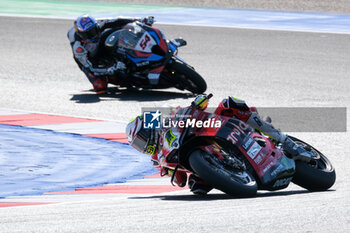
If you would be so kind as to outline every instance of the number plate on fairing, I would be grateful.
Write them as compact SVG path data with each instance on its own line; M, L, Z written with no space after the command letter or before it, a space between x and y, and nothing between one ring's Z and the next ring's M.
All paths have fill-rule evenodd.
M138 42L136 48L135 46L135 50L147 53L151 53L152 52L152 48L155 44L156 46L156 42L149 33L145 32L142 36Z

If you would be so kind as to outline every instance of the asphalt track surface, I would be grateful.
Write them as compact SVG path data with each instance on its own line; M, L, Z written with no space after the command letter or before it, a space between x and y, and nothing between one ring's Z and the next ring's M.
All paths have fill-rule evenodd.
M350 232L350 187L348 167L350 163L349 132L335 133L291 133L313 145L329 157L336 169L337 181L330 191L310 193L292 184L287 189L275 192L259 192L258 197L251 199L236 199L215 191L205 198L194 197L187 190L161 195L105 195L96 199L80 200L51 205L0 208L0 232L226 232ZM349 89L350 55L349 35L333 34L217 28L159 25L168 38L180 36L188 40L188 46L180 49L179 55L195 68L207 81L208 91L214 94L212 105L216 105L222 98L232 95L245 99L249 105L260 107L350 107ZM126 121L140 113L142 106L185 105L190 103L192 96L176 89L138 92L128 92L110 88L108 95L96 96L91 90L91 86L73 61L66 33L73 22L66 20L58 20L0 17L0 93L0 107L111 120Z

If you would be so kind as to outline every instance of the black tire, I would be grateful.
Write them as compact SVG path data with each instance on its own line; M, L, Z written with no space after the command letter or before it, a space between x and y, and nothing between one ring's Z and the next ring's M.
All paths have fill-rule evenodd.
M309 147L313 152L318 154L320 157L319 159L308 162L300 161L295 161L296 165L296 171L293 178L292 182L310 191L324 191L329 189L334 184L336 179L336 175L335 170L328 158L316 149L308 144L299 139L289 136L292 140L301 145L305 147Z
M173 60L171 64L170 64L168 68L170 72L171 76L173 76L175 79L176 84L175 87L182 90L184 89L188 90L194 94L201 94L205 92L207 88L207 85L205 81L193 68L188 65L177 60Z
M220 168L217 163L218 159L214 156L208 153L198 149L193 151L189 157L189 161L190 165L196 174L198 176L210 184L215 188L220 190L230 195L237 197L252 197L256 196L257 190L257 184L254 178L249 172L245 171L238 172L234 172L225 168L223 164ZM217 162L213 162L214 159Z

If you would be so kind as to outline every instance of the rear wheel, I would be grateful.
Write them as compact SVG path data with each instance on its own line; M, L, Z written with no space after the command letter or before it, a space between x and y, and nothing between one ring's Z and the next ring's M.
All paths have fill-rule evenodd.
M251 197L256 196L257 190L257 184L255 180L251 174L243 168L239 169L235 169L227 165L227 161L220 159L215 156L204 151L199 149L192 152L189 158L189 162L191 167L198 176L210 184L215 188L220 190L230 195L238 197Z
M328 158L316 149L303 141L293 137L289 136L291 139L308 150L314 153L319 155L320 158L316 160L312 160L309 162L299 161L295 161L296 165L296 171L293 178L292 182L302 187L311 191L323 191L328 189L334 184L336 179L336 175L335 170Z
M207 87L205 80L191 67L188 65L177 60L173 60L171 64L168 65L167 70L166 76L168 76L174 84L175 87L181 90L185 89L190 91L195 94L200 94L205 92Z

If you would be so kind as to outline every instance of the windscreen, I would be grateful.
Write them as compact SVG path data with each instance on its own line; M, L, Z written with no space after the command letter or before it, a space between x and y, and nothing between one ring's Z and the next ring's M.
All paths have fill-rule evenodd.
M110 35L108 37L105 43L105 45L109 47L114 47L117 43L118 47L121 47L134 50L137 46L139 41L142 37L145 32L145 30L141 27L134 23L128 23L123 29L115 31Z
M134 23L128 23L121 31L120 29L118 45L119 47L123 47L129 49L135 49L138 44L139 41L145 32L145 30L141 27Z

